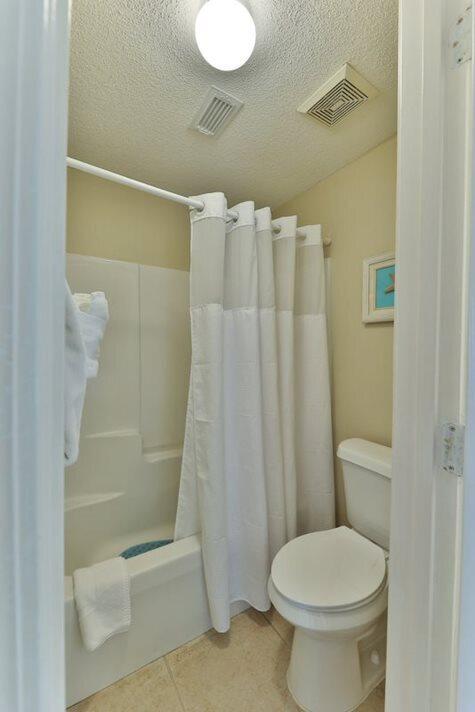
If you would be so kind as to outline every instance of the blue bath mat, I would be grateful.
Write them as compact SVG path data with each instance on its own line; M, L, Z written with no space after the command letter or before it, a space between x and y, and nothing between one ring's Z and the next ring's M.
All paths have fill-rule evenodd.
M131 558L136 556L172 543L173 540L169 539L165 539L163 540L158 540L149 542L145 542L128 548L119 555L126 559Z

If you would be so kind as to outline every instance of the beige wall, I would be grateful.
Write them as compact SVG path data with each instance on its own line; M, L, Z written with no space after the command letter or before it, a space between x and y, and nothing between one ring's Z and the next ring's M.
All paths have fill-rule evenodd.
M184 270L189 270L189 256L190 234L188 208L90 175L73 169L68 169L67 252Z
M396 167L396 140L395 136L279 208L278 215L298 214L300 225L322 223L324 235L333 238L333 245L325 251L332 260L331 310L333 365L333 415L335 444L348 437L361 437L387 445L391 445L392 413L392 377L393 323L363 324L362 319L362 259L394 249L395 229ZM339 522L345 520L345 510L340 467L338 463L337 468L337 506Z

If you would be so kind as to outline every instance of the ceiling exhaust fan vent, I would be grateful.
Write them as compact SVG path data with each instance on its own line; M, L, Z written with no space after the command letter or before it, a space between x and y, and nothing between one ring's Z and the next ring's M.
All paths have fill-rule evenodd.
M242 107L243 103L235 97L213 86L207 93L201 106L192 123L193 128L208 136L215 136L220 133Z
M328 126L334 126L363 103L377 95L377 90L349 64L346 64L335 74L316 92L298 107L299 112L307 114Z

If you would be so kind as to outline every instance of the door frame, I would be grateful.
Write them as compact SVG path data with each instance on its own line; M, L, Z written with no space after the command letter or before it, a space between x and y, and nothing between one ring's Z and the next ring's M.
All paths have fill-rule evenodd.
M469 147L471 143L471 62L455 66L449 41L458 16L467 7L465 0L400 0L399 59L398 163L397 237L396 249L398 293L396 315L393 459L386 712L456 712L457 703L458 636L463 478L442 469L442 423L465 423L467 318L470 229L470 174Z
M468 360L467 417L467 428L466 432L462 543L461 590L458 679L458 712L471 712L475 698L475 677L473 673L475 662L475 603L474 599L475 581L475 534L474 530L475 516L475 288L470 288L469 293ZM470 154L472 183L471 194L470 230L473 242L475 236L475 182L472 178L475 174L475 143L472 130L472 141ZM472 67L471 116L475 117L475 74ZM475 250L472 249L470 259L470 275L475 275ZM475 11L472 18L472 37L475 38Z
M69 5L67 0L8 0L2 3L0 29L0 293L0 524L2 532L0 551L0 682L2 708L17 712L64 712L64 627L63 524L64 496L63 448L64 290L68 74Z

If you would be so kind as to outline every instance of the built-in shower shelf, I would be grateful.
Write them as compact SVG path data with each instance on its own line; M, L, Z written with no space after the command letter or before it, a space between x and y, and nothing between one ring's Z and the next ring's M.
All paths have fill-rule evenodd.
M143 456L146 462L150 463L154 463L178 459L182 457L183 449L181 446L171 446L173 447L155 448L144 448L143 452Z
M106 492L104 493L82 495L78 495L65 498L65 511L69 511L99 504L116 499L123 496L125 492Z

